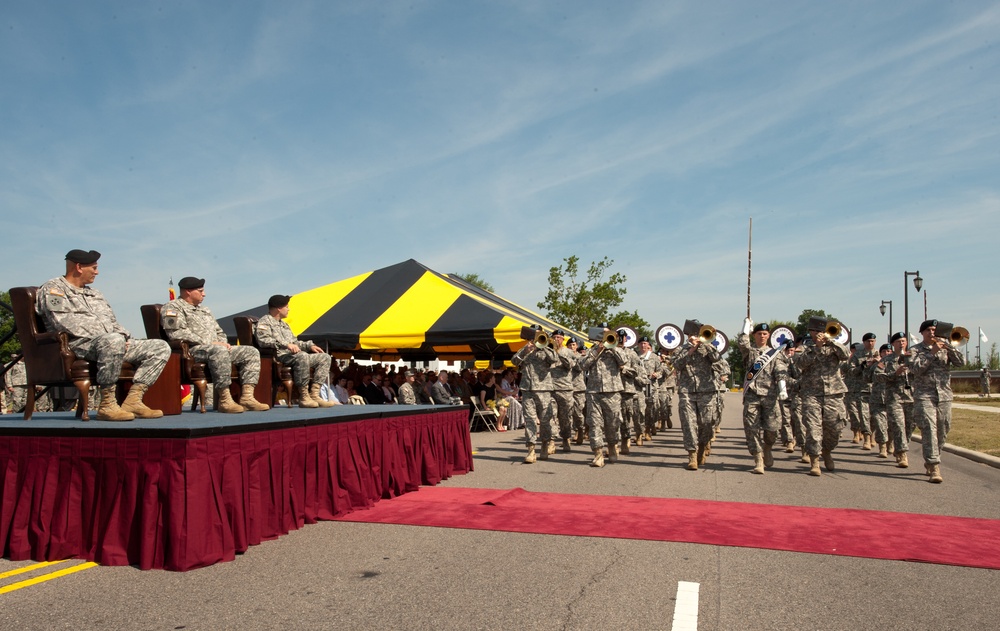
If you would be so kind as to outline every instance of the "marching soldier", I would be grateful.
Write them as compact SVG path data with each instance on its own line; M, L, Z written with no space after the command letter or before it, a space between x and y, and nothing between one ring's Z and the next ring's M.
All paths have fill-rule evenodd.
M963 362L962 353L945 339L936 336L939 321L932 319L923 322L919 328L924 340L912 348L909 365L913 378L913 412L915 424L921 429L921 440L926 472L933 484L943 482L940 470L940 451L946 440L951 423L951 412L953 396L949 373L952 366L961 366Z
M887 447L889 441L887 419L887 385L885 380L876 379L879 372L885 369L885 359L892 354L892 346L884 343L879 349L879 360L868 367L864 374L865 381L870 385L871 391L869 399L869 407L872 431L879 450L878 457L883 458L888 458Z
M79 357L97 363L97 384L100 389L100 401L97 413L98 420L115 421L129 421L135 418L162 418L162 411L148 408L142 399L148 389L160 375L170 356L170 347L165 340L135 339L117 320L113 311L101 292L90 287L98 275L98 260L102 254L95 251L72 250L66 254L66 274L45 282L38 290L35 309L49 330L68 333L70 349ZM136 367L132 385L126 398L120 407L115 398L115 390L124 361Z
M746 318L743 330L737 338L737 346L744 359L745 370L743 404L743 425L749 452L754 458L753 474L762 474L773 465L772 449L776 441L782 420L779 401L788 398L786 381L789 362L784 352L784 345L774 349L769 345L770 331L768 323L760 323L754 326L752 320Z
M218 394L219 410L225 413L241 413L245 410L266 411L270 407L254 399L253 391L260 378L260 352L252 346L230 346L225 334L209 309L202 306L205 296L205 280L193 277L186 277L179 280L180 297L163 305L161 315L163 328L170 339L188 342L192 356L196 361L206 362L211 373L215 390ZM230 391L233 365L238 369L242 386L241 395L238 403L233 400Z
M594 456L590 466L603 467L605 463L604 450L607 446L609 462L616 463L618 458L618 440L622 418L622 370L627 364L627 358L622 348L602 342L594 344L587 352L581 363L581 367L587 374L586 421L589 433L590 443ZM605 334L610 330L604 324Z
M664 378L664 366L659 356L652 351L652 347L647 336L641 336L638 341L639 351L639 358L643 368L647 375L648 383L643 394L645 399L645 412L643 420L644 432L643 439L649 441L657 431L656 424L659 411L659 404L658 393Z
M904 332L896 332L891 338L892 354L885 357L880 363L883 366L876 370L875 376L876 380L884 382L886 390L886 417L889 440L892 444L893 453L899 468L908 468L908 443L912 425L912 417L913 397L910 372L908 366L909 354L907 350L908 341Z
M573 352L575 358L572 375L574 403L572 415L572 422L575 435L574 444L582 445L586 435L585 423L584 419L586 400L586 385L585 376L582 366L582 353L586 350L579 348L579 343L575 337L570 337L566 347Z
M663 366L663 376L658 394L658 425L660 430L673 428L672 415L673 400L677 389L677 373L675 368L669 360L670 351L661 347L659 351L660 358Z
M540 433L542 446L540 458L545 461L554 450L552 431L553 419L555 415L555 402L552 395L554 387L552 377L552 369L559 365L559 360L555 351L549 346L536 345L533 340L529 340L512 358L511 362L521 370L522 376L520 388L522 393L525 421L527 454L523 462L527 464L534 463L537 459L535 445Z
M834 471L832 452L836 446L843 426L845 415L844 395L847 389L839 366L849 358L849 350L843 345L836 341L826 332L828 322L825 318L811 317L807 326L814 344L795 358L795 365L802 374L799 383L806 443L805 447L810 459L810 476L820 476L819 459L821 455L827 471Z
M552 370L553 396L556 408L556 414L562 450L567 453L571 451L570 442L572 435L573 412L575 407L573 372L578 363L576 352L564 345L565 335L561 330L554 330L551 337L558 363Z
M671 361L677 371L678 406L684 445L689 457L686 469L695 470L705 463L714 433L718 404L717 387L719 374L715 368L716 364L725 362L713 345L702 342L698 336L692 335L687 343L676 349L671 356Z
M848 415L851 420L852 427L856 427L857 434L855 438L860 441L864 450L871 450L873 446L871 419L869 401L871 390L871 383L865 381L865 373L879 358L879 353L875 348L877 341L877 336L873 333L869 332L864 334L861 346L852 355L848 361L846 379L849 392L845 400L848 410Z
M640 360L635 351L630 348L621 348L627 359L627 365L622 368L622 376L623 390L622 394L623 418L621 428L621 453L626 455L630 454L630 440L633 429L635 433L636 446L642 446L643 424L644 420L640 403L642 399L642 391L648 381ZM625 330L621 329L617 331L620 341L625 339Z

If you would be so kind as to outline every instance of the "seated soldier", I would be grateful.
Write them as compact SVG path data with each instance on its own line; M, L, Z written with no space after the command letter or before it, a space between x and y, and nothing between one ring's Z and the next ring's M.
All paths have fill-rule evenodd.
M292 367L293 381L300 391L299 406L305 408L328 407L335 405L319 397L321 386L328 381L332 357L310 341L301 341L296 338L289 326L284 320L289 312L290 296L274 295L268 301L269 313L257 322L255 332L258 344L263 347L276 349L277 358L281 363Z
M192 358L207 364L212 377L213 386L218 394L219 410L225 413L241 413L245 410L254 411L268 411L269 406L256 400L253 393L260 376L260 354L256 348L249 346L230 346L225 334L208 308L202 306L205 296L204 279L186 277L179 280L180 297L163 305L161 315L163 329L171 340L188 342ZM234 401L230 392L233 365L238 368L242 388L239 403Z
M101 292L90 287L98 274L99 251L72 250L66 254L66 275L46 282L37 290L36 311L43 319L48 330L68 334L70 348L79 358L97 362L96 382L100 389L100 401L97 412L97 419L108 421L129 421L135 418L162 418L162 411L148 408L142 401L144 394L160 375L170 356L170 346L163 340L136 339L118 323L114 314ZM125 361L136 368L132 387L120 408L115 398L115 389Z

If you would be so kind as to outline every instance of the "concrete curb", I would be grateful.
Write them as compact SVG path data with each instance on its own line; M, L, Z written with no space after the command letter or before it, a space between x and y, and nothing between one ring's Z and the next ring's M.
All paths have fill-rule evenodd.
M951 453L979 463L1000 469L1000 458L947 443L945 443L942 450ZM921 443L921 437L915 436L910 441Z

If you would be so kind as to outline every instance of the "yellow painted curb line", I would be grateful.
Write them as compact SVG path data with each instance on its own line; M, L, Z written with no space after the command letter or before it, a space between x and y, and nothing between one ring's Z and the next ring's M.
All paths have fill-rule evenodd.
M98 564L93 562L86 562L81 564L69 567L64 569L23 581L0 587L0 595L50 580L88 569L98 566ZM48 564L37 564L36 568ZM20 568L21 571L27 571L28 568ZM13 572L20 573L18 570Z

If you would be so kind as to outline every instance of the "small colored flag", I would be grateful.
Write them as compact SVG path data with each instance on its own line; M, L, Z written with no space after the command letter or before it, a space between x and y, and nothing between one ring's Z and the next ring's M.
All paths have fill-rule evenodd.
M914 345L919 343L922 341L915 334L911 333L910 334L910 345Z
M989 341L983 330L980 327L979 332L980 341L983 343L987 343Z
M174 287L174 283L171 275L169 282L169 287L168 292L169 296L169 300L175 300L176 298Z

